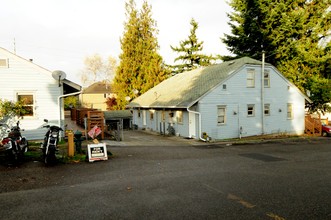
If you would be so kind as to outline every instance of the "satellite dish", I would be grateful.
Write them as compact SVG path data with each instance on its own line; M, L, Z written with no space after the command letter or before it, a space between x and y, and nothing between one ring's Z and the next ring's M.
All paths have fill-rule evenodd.
M60 81L65 79L66 77L66 76L65 72L64 72L60 70L56 70L52 72L52 76L56 81L57 79L59 83L59 87L61 86Z

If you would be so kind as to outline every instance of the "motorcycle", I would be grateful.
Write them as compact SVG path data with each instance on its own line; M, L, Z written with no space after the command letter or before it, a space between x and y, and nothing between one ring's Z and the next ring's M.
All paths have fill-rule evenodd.
M7 132L7 137L2 138L1 143L5 150L7 158L9 159L9 163L16 165L23 161L24 153L28 152L28 142L26 138L27 137L22 136L21 132L20 123L18 120L15 127L14 125L10 130L8 124L0 124L2 128L2 135Z
M45 165L50 165L55 164L57 160L56 157L56 152L58 151L57 146L59 139L59 135L60 131L63 131L63 129L57 126L53 125L46 124L46 125L42 126L48 129L45 135L43 143L41 145L42 150L43 154L43 158ZM48 123L48 119L44 119L44 122Z

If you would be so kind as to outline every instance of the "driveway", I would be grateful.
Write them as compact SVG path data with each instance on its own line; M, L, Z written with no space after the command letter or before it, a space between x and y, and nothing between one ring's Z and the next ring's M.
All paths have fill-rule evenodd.
M233 145L229 143L215 144L205 143L174 137L164 137L136 131L127 132L123 142L108 142L108 149L114 154L110 160L92 163L62 164L52 167L44 167L40 162L31 162L21 167L0 170L0 216L5 219L155 219L331 219L330 187L331 177L331 152L330 139L307 139L288 142L278 141L255 144Z

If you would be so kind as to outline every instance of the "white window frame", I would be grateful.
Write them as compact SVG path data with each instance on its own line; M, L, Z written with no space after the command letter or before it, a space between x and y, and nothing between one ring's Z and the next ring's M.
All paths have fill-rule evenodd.
M270 104L264 104L264 115L266 116L270 116Z
M247 107L247 116L250 117L254 117L255 115L255 105L253 104L248 104Z
M254 88L255 86L255 69L247 69L247 75L246 84L247 88Z
M222 125L226 124L226 106L224 105L220 105L218 106L217 107L217 125Z
M183 111L180 111L180 110L176 112L177 122L179 124L183 124Z
M293 118L293 104L291 103L287 103L287 119L292 120Z
M26 118L26 117L29 118L35 117L35 102L36 104L35 99L35 94L34 92L24 91L25 92L21 91L16 93L16 97L17 101L20 101L19 96L32 96L32 102L34 103L30 104L27 104L23 106L31 107L32 109L32 115L20 115L22 116Z
M270 88L270 70L266 69L264 71L264 87L266 88Z

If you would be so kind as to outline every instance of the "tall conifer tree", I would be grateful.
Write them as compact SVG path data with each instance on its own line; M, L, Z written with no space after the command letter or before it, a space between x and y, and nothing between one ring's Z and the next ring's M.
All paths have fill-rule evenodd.
M130 98L130 100L140 95L167 78L167 72L164 67L162 58L158 52L159 47L156 36L158 32L155 21L151 17L151 8L146 1L144 2L140 13L136 8L135 0L130 0L126 4L126 15L128 20L125 24L124 34L121 40L121 46L122 52L120 55L120 64L117 70L114 82L114 87L117 93L117 109L124 109Z
M249 56L259 60L263 49L266 53L266 61L274 65L289 79L304 92L309 92L314 103L308 107L312 110L320 110L324 111L328 110L326 103L331 101L330 65L331 61L330 45L331 25L331 0L280 0L276 1L270 0L232 0L230 4L235 11L228 15L231 21L229 23L232 29L232 35L227 35L222 40L227 45L229 50L233 53L235 58L245 56Z
M205 55L200 52L203 50L203 41L199 42L197 37L196 35L196 31L198 27L198 23L193 19L192 18L190 23L192 27L191 31L190 29L190 34L186 40L180 42L180 43L179 47L175 47L171 46L171 49L176 52L181 54L175 59L175 63L177 61L182 61L182 64L174 65L172 66L173 70L174 75L175 74L194 69L200 66L207 66L211 64L211 62L214 58L211 56Z

